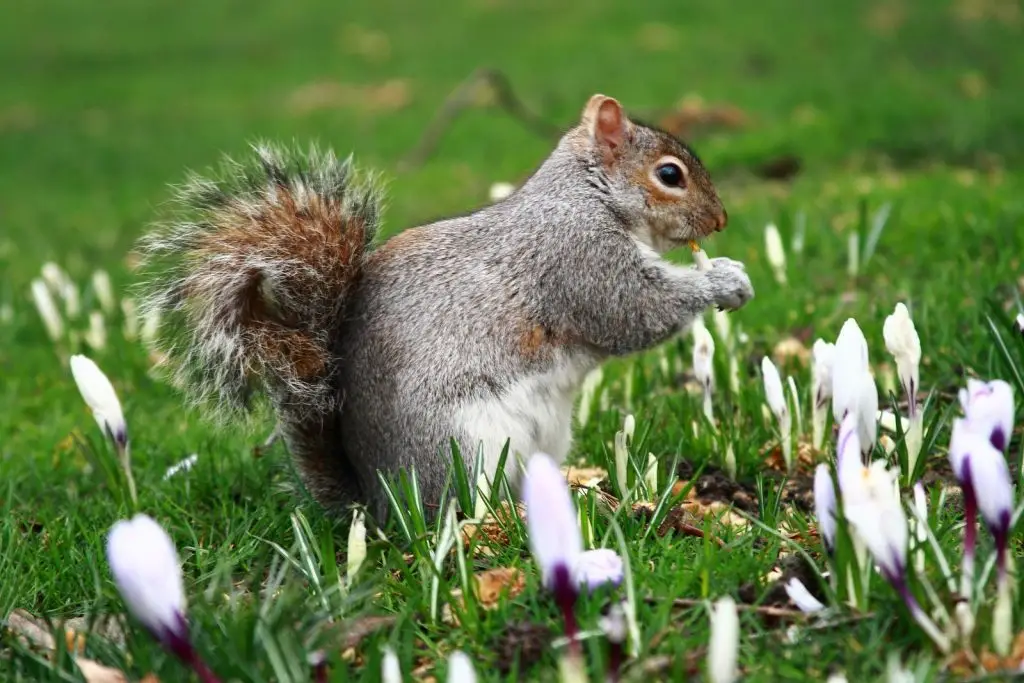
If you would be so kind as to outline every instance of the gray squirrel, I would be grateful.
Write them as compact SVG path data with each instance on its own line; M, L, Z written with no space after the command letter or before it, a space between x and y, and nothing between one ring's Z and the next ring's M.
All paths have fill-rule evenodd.
M209 404L227 414L246 410L251 394L260 390L271 400L281 432L305 487L328 512L342 513L353 503L365 503L374 515L386 515L387 504L377 473L390 477L415 467L425 503L437 505L449 473L451 439L456 439L469 470L482 443L486 473L492 474L507 439L512 453L546 452L562 463L571 451L573 403L585 375L607 358L640 352L672 338L712 305L734 311L754 296L744 265L728 258L712 258L710 270L672 265L659 254L724 229L728 216L707 172L693 151L669 134L630 120L615 99L597 94L586 103L579 124L568 131L531 177L507 198L468 214L408 229L376 246L382 194L377 179L331 153L256 146L256 163L248 166L228 160L220 178L192 177L177 196L183 212L141 238L143 265L141 309L160 313L162 324L156 342L174 381L193 401ZM505 469L513 488L519 482L516 461L510 456Z

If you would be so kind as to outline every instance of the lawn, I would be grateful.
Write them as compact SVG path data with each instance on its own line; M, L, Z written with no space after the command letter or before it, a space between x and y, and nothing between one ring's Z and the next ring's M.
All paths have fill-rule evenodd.
M515 519L431 568L438 526L406 532L394 521L370 539L366 560L350 584L345 581L349 523L328 518L299 489L282 445L257 450L274 425L264 412L245 425L216 426L150 372L151 360L140 341L125 339L121 309L104 317L107 341L99 350L82 343L90 312L101 306L90 280L97 268L109 272L119 298L130 295L132 246L189 168L200 170L260 139L318 141L382 171L389 185L384 234L485 204L493 182L522 180L544 158L553 141L510 115L482 88L421 164L403 164L446 99L479 66L500 69L526 107L557 130L573 125L589 95L603 91L643 118L662 122L670 112L725 112L718 125L690 126L690 139L713 176L731 217L728 229L705 244L708 252L745 261L758 296L730 317L740 380L729 388L727 348L714 323L717 437L704 422L692 372L693 339L688 335L637 357L608 363L576 437L574 459L609 472L600 489L579 498L595 542L625 553L630 571L624 586L580 600L580 628L590 634L611 597L630 597L638 625L626 679L702 677L710 601L726 594L761 607L741 611L740 664L748 681L821 680L840 670L852 681L881 680L892 652L930 681L950 676L949 667L880 576L872 578L870 608L858 612L839 603L827 618L797 616L768 574L804 550L820 570L826 568L807 495L812 462L802 462L787 495L765 452L779 443L774 421L764 415L761 358L769 354L799 387L804 432L810 429L811 375L806 356L816 338L834 342L845 320L855 318L866 336L883 409L902 394L881 330L898 301L909 307L922 343L921 379L931 524L955 571L959 565L962 509L948 476L947 451L957 389L970 377L1009 380L1023 406L1024 340L1011 329L1024 289L1024 102L1018 83L1024 64L1024 11L1016 0L983 0L652 2L637 6L605 0L560 4L495 0L258 3L80 2L39 0L9 9L0 27L0 58L6 66L0 100L0 619L17 609L53 619L124 613L103 552L107 530L135 512L67 366L69 352L87 353L111 379L125 404L139 506L167 529L181 553L195 644L224 681L308 680L306 656L318 648L327 654L331 680L379 680L382 646L392 646L406 675L443 677L446 654L457 647L472 657L481 680L555 680L561 621L530 557L525 527ZM667 502L652 511L610 513L600 501L619 498L613 443L628 414L637 422L629 451L637 470L654 454L662 492L674 482L718 482L720 500L739 505L727 478L715 473L731 445L748 517L733 525L713 516L687 518L703 539L666 520L677 501L646 494L640 476L634 498ZM126 636L90 634L83 656L125 670L131 679L188 680L181 667L130 620ZM53 344L33 304L30 285L46 261L58 263L78 286L82 313L67 322L79 342ZM48 656L0 635L2 680L81 680L65 646ZM471 574L497 568L519 569L513 591L470 607L451 595ZM777 224L787 253L786 284L777 281L764 249L766 224ZM979 654L989 644L993 585L984 591L973 647ZM602 678L607 644L596 634L582 642L593 680ZM195 453L193 468L165 478L166 469ZM1014 632L1024 631L1024 601L1015 596ZM1010 443L1011 469L1019 473L1020 430ZM952 606L934 561L925 572ZM709 490L698 510L721 511ZM779 529L802 530L795 542L781 538ZM981 558L992 544L982 530Z

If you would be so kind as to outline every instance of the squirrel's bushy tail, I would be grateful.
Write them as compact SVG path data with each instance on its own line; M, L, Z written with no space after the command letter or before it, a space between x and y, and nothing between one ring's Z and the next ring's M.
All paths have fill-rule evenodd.
M377 232L381 199L373 179L359 177L350 160L338 160L333 153L258 145L249 164L226 159L218 177L192 176L177 194L178 215L140 240L143 273L140 288L140 311L159 314L160 326L155 344L173 381L195 402L212 404L221 413L246 409L251 395L261 388L271 399L293 450L311 447L320 431L310 419L330 420L338 399L332 343L341 323L346 298L359 275L362 261ZM306 424L290 424L301 414Z

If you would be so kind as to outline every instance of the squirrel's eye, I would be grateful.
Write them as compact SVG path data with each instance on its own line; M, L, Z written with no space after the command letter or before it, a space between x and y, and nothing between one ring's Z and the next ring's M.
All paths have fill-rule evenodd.
M656 173L661 182L665 185L671 187L682 187L684 180L683 170L677 165L673 163L666 163L657 167Z

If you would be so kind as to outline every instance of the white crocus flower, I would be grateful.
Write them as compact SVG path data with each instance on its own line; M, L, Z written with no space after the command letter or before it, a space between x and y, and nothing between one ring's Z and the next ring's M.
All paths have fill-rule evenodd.
M363 511L355 510L349 530L347 545L346 578L347 585L351 586L358 571L365 560L367 553L367 548L365 518Z
M176 654L184 647L188 649L188 627L185 619L186 603L180 566L175 546L166 531L148 515L139 514L130 520L120 520L112 526L107 539L107 559L117 587L129 611L161 643Z
M42 265L41 272L42 278L52 293L56 296L63 296L65 285L70 282L70 278L59 265L53 262L47 262Z
M832 382L833 416L837 424L841 423L845 416L858 408L864 372L868 371L868 352L866 340L855 320L851 318L844 322L833 349Z
M836 496L834 484L828 466L822 463L816 466L813 488L813 496L819 534L828 553L833 553L835 546L837 525L836 518Z
M583 551L581 534L578 525L576 511L571 499L564 476L551 458L539 453L532 456L528 463L524 483L524 492L530 549L541 571L544 584L554 591L558 582L564 580L567 585L571 584L570 573L578 556Z
M1020 313L1016 316L1015 323L1015 327L1018 333L1024 336L1024 313Z
M983 423L975 424L966 419L955 419L953 425L949 456L955 475L960 482L964 493L966 526L965 530L961 592L970 600L972 596L975 543L976 514L980 513L995 541L997 573L997 601L993 616L993 639L997 652L1005 656L1008 652L1012 641L1012 611L1007 556L1010 529L1015 505L1012 479L1004 455L992 445L991 430Z
M899 493L896 472L887 469L885 461L878 459L865 468L853 454L844 455L839 475L840 489L843 499L843 512L855 537L861 541L870 553L883 576L899 593L914 619L942 652L949 652L950 640L928 616L909 589L907 581L907 548L909 536L908 522ZM852 417L848 415L841 426L840 435L853 440L855 432Z
M145 345L152 345L155 341L158 334L161 322L161 315L159 309L154 308L148 311L144 314L140 331L140 338Z
M825 607L818 599L814 597L803 583L799 579L794 577L787 582L784 587L787 594L790 599L797 607L801 611L808 614L817 612L823 610Z
M52 341L57 342L63 337L64 329L63 320L54 300L50 290L43 280L37 279L32 281L31 290L34 303L46 329L48 335Z
M383 650L381 677L382 683L402 683L402 676L400 663L396 654L390 646L385 646Z
M591 410L596 392L603 380L603 370L599 367L587 374L583 381L580 393L580 398L577 416L577 422L583 428L589 420Z
M104 313L108 315L113 314L117 306L112 284L108 273L104 270L95 270L91 276L93 290Z
M78 289L76 285L69 280L64 283L64 285L60 295L64 302L65 313L69 319L77 319L81 313L81 304Z
M469 657L462 650L455 650L448 656L448 669L446 679L447 683L476 683L477 679L475 670Z
M627 440L627 443L632 443L634 438L636 423L635 418L633 414L627 414L624 419L623 428L623 432Z
M106 327L102 312L96 311L91 311L89 318L89 328L87 332L84 336L86 343L93 349L99 351L103 350L106 346L107 340Z
M735 602L730 596L724 596L716 601L712 608L710 638L708 653L708 679L714 683L731 683L738 678L738 653L740 632L739 627L739 618Z
M859 240L859 234L855 231L848 236L848 242L847 246L848 252L847 270L848 274L851 278L857 277L859 270L860 263Z
M857 416L858 434L863 453L871 452L877 437L877 425L878 399L876 385L870 371L867 342L862 332L854 319L850 318L843 325L835 345L832 376L833 380L833 414L837 423L841 423L846 415L852 413Z
M1014 400L1012 387L1002 379L986 382L975 379L968 379L966 389L959 390L959 400L972 432L984 434L996 449L1005 454L1013 427L1014 413Z
M622 578L622 561L613 550L601 549L584 552L582 538L576 513L565 478L550 456L538 452L529 459L523 487L530 547L534 558L541 570L544 584L554 592L571 590L574 594L579 586L593 588L603 583L620 583Z
M728 312L723 310L715 309L712 314L716 333L720 342L728 349L732 347L733 341L731 331L731 320Z
M812 361L811 365L813 402L812 407L812 444L815 449L820 449L824 442L825 428L827 421L829 401L832 396L832 371L835 354L835 345L818 338L812 346Z
M787 281L786 272L786 255L782 240L778 229L775 224L771 223L765 227L765 237L766 257L772 269L776 281L780 284L785 285Z
M137 304L134 299L127 297L121 300L121 308L124 321L123 326L123 335L126 340L131 342L137 340L139 333L139 317Z
M780 375L775 365L767 355L762 360L762 372L767 405L778 421L783 455L787 470L791 472L793 467L792 430L792 416L785 395Z
M919 387L919 367L921 359L921 345L917 331L906 306L902 303L897 303L893 314L886 317L883 327L883 336L887 349L895 359L900 380L909 402L909 415L912 419L916 413L916 400Z
M131 498L134 503L137 499L135 484L131 470L129 441L127 427L120 402L112 385L107 377L91 359L81 355L71 356L70 365L73 377L84 400L91 410L96 421L104 435L112 439L116 448L122 468L125 474Z
M694 325L693 330L694 339L693 362L693 368L697 381L701 385L703 394L703 412L709 423L714 424L713 415L712 397L714 385L714 376L713 359L715 348L715 342L709 330L703 325Z
M102 432L113 439L120 449L128 444L127 427L120 402L112 385L108 378L91 359L81 355L75 355L70 358L70 366L74 379L83 398L91 410Z

